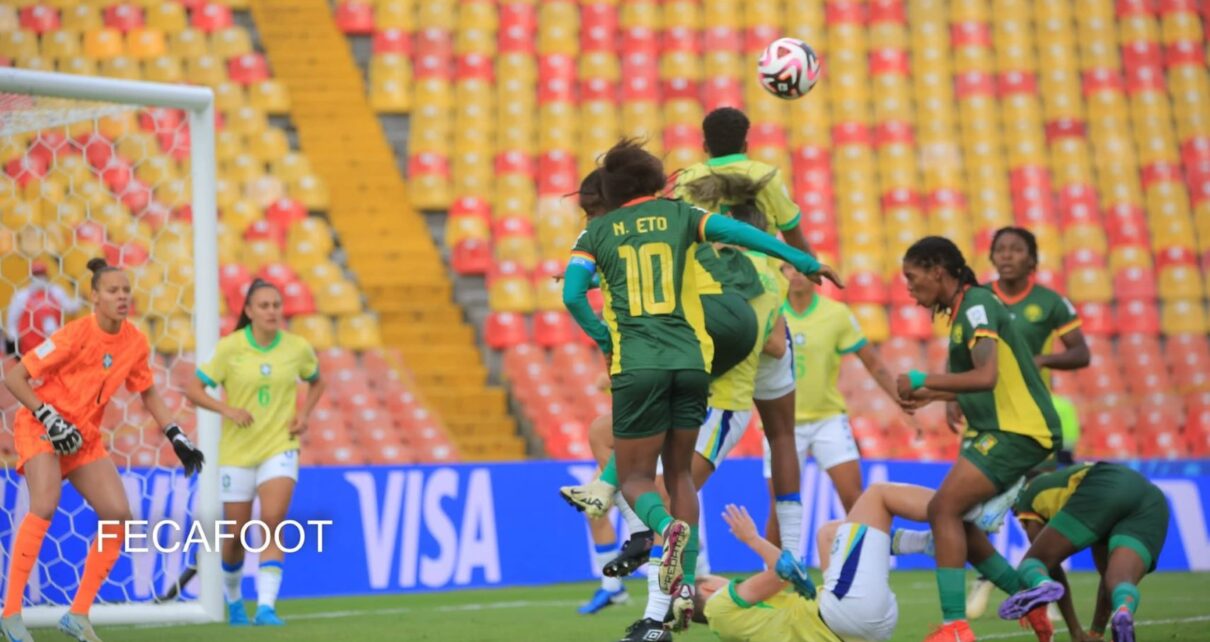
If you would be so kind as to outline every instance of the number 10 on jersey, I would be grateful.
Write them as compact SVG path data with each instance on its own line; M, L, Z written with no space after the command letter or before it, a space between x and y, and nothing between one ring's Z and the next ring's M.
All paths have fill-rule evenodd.
M636 251L635 247L623 245L618 247L619 258L625 263L629 311L631 316L671 314L676 308L673 275L674 263L672 249L668 243L657 242L642 244ZM656 283L657 262L659 282ZM659 289L659 297L656 293L657 284Z

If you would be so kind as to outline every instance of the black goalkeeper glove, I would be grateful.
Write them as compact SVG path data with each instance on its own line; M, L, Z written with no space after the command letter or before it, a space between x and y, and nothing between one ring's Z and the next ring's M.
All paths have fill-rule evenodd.
M57 454L62 455L73 454L79 450L83 442L82 434L72 423L63 418L53 406L43 403L33 415L45 426L46 433L42 438L49 441Z
M186 476L191 476L200 471L204 463L204 455L188 438L178 425L174 423L164 429L165 436L169 439L176 454L183 466Z

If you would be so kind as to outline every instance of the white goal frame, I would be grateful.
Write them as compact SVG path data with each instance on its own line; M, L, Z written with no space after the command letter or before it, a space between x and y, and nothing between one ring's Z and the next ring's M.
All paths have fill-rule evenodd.
M212 352L219 339L219 322L214 94L210 88L2 68L0 72L0 92L70 99L98 101L144 107L161 107L185 110L190 128L190 169L194 264L194 310L195 355L206 355ZM91 609L90 618L96 624L173 623L219 622L225 618L219 553L197 548L198 577L200 584L199 600L168 603L98 604ZM223 513L219 494L218 449L221 424L218 414L198 409L198 444L207 460L198 479L195 517L210 534ZM31 606L22 610L28 626L53 626L64 611L64 606Z

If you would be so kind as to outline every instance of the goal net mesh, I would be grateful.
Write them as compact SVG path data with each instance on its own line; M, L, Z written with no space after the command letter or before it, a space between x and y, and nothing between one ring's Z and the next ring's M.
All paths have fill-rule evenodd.
M29 351L64 322L90 313L88 260L99 256L127 270L134 292L130 321L143 330L153 346L153 369L160 392L187 433L195 436L195 415L183 397L184 382L194 374L192 319L194 271L190 205L189 117L180 110L135 107L102 102L0 93L0 296L6 343L4 373L17 363L16 351ZM101 428L124 485L135 520L147 520L151 526L133 531L150 533L164 519L188 528L196 505L196 481L184 477L179 462L137 395L123 389L109 403ZM26 607L67 605L74 594L97 526L95 513L67 483L26 592ZM145 603L171 590L195 553L184 548L173 553L123 553L98 598L100 603ZM0 482L4 486L0 525L0 567L6 577L13 540L29 504L27 487L18 471L12 431L20 404L0 385ZM186 533L162 527L158 544L165 549L184 542ZM194 599L196 587L189 585L179 599Z

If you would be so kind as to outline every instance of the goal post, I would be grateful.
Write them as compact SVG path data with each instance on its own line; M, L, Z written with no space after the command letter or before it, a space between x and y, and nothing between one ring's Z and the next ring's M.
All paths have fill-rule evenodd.
M28 97L33 108L20 119L0 108L0 140L34 129L70 125L51 116L39 124L38 102L78 101L136 108L163 108L181 110L187 115L189 182L192 236L193 304L191 312L194 354L209 355L218 341L220 313L217 240L215 118L214 96L210 88L112 79L4 68L0 70L0 93L15 97ZM196 547L198 575L197 599L155 604L152 600L96 604L90 616L95 624L198 622L221 621L225 616L219 552ZM198 409L197 414L197 439L207 461L196 483L196 497L189 498L193 518L208 533L214 533L214 524L221 519L218 466L220 416ZM25 620L29 626L53 625L68 605L34 605L25 607ZM4 551L2 572L7 573L8 551ZM83 559L67 561L82 565ZM80 536L91 540L92 532ZM7 490L4 509L8 510Z

